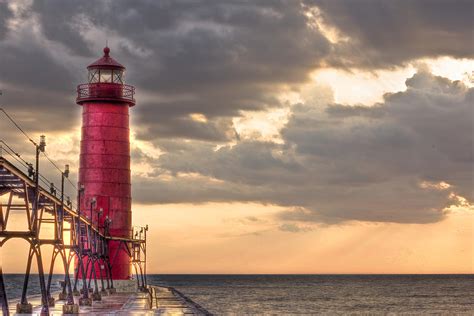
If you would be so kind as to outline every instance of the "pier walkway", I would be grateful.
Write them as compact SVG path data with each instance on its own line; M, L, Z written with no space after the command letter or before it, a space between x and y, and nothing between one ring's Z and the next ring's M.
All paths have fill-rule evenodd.
M149 286L147 292L125 293L117 293L106 296L102 296L102 301L94 301L92 306L80 306L79 314L90 315L177 315L211 315L210 313L174 288L164 287ZM29 302L33 305L33 314L39 315L41 312L41 297L37 296L29 298ZM65 302L64 300L58 300L54 307L50 307L50 315L63 315L62 306ZM32 315L30 314L16 314L16 305L11 302L10 307L10 315ZM76 301L80 297L75 297Z

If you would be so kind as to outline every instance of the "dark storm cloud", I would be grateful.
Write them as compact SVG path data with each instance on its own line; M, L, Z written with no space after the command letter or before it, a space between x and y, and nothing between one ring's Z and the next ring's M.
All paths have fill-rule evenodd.
M76 124L78 120L74 97L75 83L76 79L72 73L75 67L67 64L59 58L57 50L45 47L43 42L33 30L34 25L32 12L24 8L19 8L15 15L10 9L7 16L1 7L0 12L0 24L7 23L7 18L16 24L13 28L6 31L4 37L0 37L0 88L3 92L0 102L1 106L16 118L23 127L30 132L51 133L58 130L68 131ZM2 139L14 139L16 132L6 127L8 123L1 117L0 126L3 130ZM8 10L7 2L0 2L0 6L5 5Z
M23 42L19 45L12 45L8 43L0 43L0 51L2 55L0 62L1 69L0 80L16 87L22 87L26 89L38 90L41 93L50 93L71 92L74 81L69 69L64 65L55 60L51 53L45 50L32 40ZM19 95L18 98L25 98L25 96Z
M134 110L140 129L137 136L142 139L175 138L206 139L212 141L222 141L233 137L233 126L227 122L244 110L258 110L281 106L275 95L283 89L297 88L299 84L307 81L309 73L323 63L360 67L382 67L396 65L418 57L448 55L459 57L472 55L471 7L469 2L411 1L396 3L381 1L348 2L330 1L306 2L306 6L297 1L68 1L34 1L31 7L23 8L16 21L25 26L7 32L6 25L13 16L5 2L0 2L0 28L1 82L19 87L38 88L47 91L64 91L63 99L72 92L73 87L86 77L83 67L98 56L97 42L103 42L109 38L113 56L124 63L129 69L128 80L138 88L138 105ZM311 5L318 5L326 22L337 27L351 39L348 43L331 44L305 13ZM43 110L55 111L64 105L51 97L42 103ZM189 119L191 113L200 113L206 116L208 122L196 122Z
M204 90L211 91L223 85L284 82L305 81L309 69L317 65L321 58L327 55L330 49L329 42L316 30L309 27L303 10L297 1L272 1L234 2L226 3L219 1L116 1L96 3L80 1L64 5L62 1L36 1L33 9L39 14L43 28L53 14L62 15L60 21L55 24L54 32L45 31L45 35L52 40L59 41L77 52L81 51L84 40L72 41L69 35L78 19L91 23L93 27L105 28L106 32L119 34L123 48L125 39L148 53L148 57L134 58L133 69L141 75L138 79L141 86L158 91L190 93L195 90ZM80 36L80 29L75 28L76 36ZM131 50L131 57L137 57Z
M349 42L337 44L336 49L330 60L332 64L347 67L356 67L381 68L393 66L415 59L425 57L452 56L458 58L470 58L474 57L473 40L473 22L474 2L469 0L427 0L405 1L364 0L360 1L326 0L310 0L306 3L317 5L322 11L324 19L328 24L334 26L340 30L342 34L349 37Z
M135 195L140 201L152 203L159 202L198 201L255 201L297 208L280 215L283 220L312 221L331 223L349 220L380 221L408 223L424 223L437 221L444 217L443 208L451 203L450 194L454 192L474 201L471 169L474 162L472 133L473 91L459 82L455 82L421 71L406 81L407 91L386 95L383 103L367 108L330 105L299 104L292 107L292 114L288 123L282 131L283 144L269 142L245 141L216 150L210 143L186 143L178 148L170 149L155 162L159 175L168 173L179 177L162 181L156 177L157 192L167 192L159 197L146 194L140 186ZM451 184L451 189L429 188L422 183L436 184L443 181ZM201 178L181 178L179 173L200 174Z
M8 6L7 2L2 0L1 2L0 0L0 40L2 40L5 36L8 30L8 28L7 24L9 20L13 15L11 11Z
M238 111L245 110L259 110L270 106L279 106L280 102L272 95L268 88L245 88L241 86L237 94L230 98L228 92L219 90L207 92L203 92L189 100L163 101L154 103L149 101L144 104L140 104L141 110L136 113L137 120L140 124L144 123L141 129L137 132L139 138L149 140L156 140L166 138L183 138L198 139L216 141L224 141L235 138L236 136L231 118L240 115ZM205 114L207 121L205 122L192 120L189 115L198 113Z
M318 30L310 27L302 7L298 2L286 1L221 2L197 1L127 1L91 2L35 1L32 9L38 17L42 31L47 39L60 43L76 55L89 55L91 41L83 36L87 30L100 29L106 34L119 35L110 44L121 49L111 51L113 55L125 63L130 70L128 76L141 94L157 95L153 102L147 101L136 108L137 115L146 132L139 133L139 137L151 137L203 138L211 140L226 140L233 130L228 124L218 124L212 119L205 123L192 122L187 118L190 113L200 113L208 117L218 116L229 117L239 115L240 110L259 110L278 105L275 101L275 91L284 86L289 87L306 81L310 72L331 52L330 44ZM182 95L191 96L190 100L182 102ZM160 96L168 100L178 99L180 101L161 101Z
M78 55L92 57L94 56L89 48L88 43L81 34L80 30L86 27L85 12L93 13L95 9L103 6L100 2L95 3L87 1L33 1L32 11L37 13L42 31L47 39L59 42L66 46L68 49Z
M26 41L20 43L0 42L0 83L4 84L1 88L3 92L0 104L10 113L18 117L23 127L30 131L46 131L50 133L59 130L68 131L78 120L74 96L74 80L66 66L58 62L33 39ZM0 121L0 126L5 122Z
M156 140L159 134L158 138L182 138L213 141L220 142L224 142L238 137L230 118L221 118L205 121L197 121L187 117L157 117L159 118L143 121L149 121L150 124L140 130L137 134L139 138L146 140Z

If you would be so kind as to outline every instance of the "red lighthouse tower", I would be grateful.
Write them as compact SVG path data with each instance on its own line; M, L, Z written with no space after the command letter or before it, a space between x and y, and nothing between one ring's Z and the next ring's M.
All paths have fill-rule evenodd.
M82 105L82 132L79 175L79 185L84 189L80 197L80 208L83 215L88 216L94 224L103 227L106 220L111 221L109 230L110 236L121 237L131 237L131 186L130 155L129 108L135 105L134 94L134 87L124 83L124 75L125 67L111 57L109 48L105 46L103 57L88 66L88 83L79 85L77 89L78 93L77 104ZM130 278L131 274L129 255L124 251L119 249L119 243L110 241L109 250L112 262L112 278L116 280L125 280Z

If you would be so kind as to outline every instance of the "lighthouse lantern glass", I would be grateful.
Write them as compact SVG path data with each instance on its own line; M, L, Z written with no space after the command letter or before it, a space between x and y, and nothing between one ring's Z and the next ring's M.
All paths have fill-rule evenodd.
M119 84L123 84L123 71L121 70L113 70L113 82Z
M103 83L111 83L112 81L112 70L102 69L100 71L100 82Z
M89 69L88 79L89 83L98 83L99 81L99 70L97 69L91 69L90 71Z

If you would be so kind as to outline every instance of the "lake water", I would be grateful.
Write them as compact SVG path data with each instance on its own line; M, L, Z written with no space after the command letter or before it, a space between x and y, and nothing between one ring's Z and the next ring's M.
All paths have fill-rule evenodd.
M219 315L226 314L242 315L259 314L345 314L354 313L369 314L406 313L415 314L438 313L450 314L459 313L474 314L474 275L468 275L184 275L154 275L149 277L149 284L174 286L211 312Z

